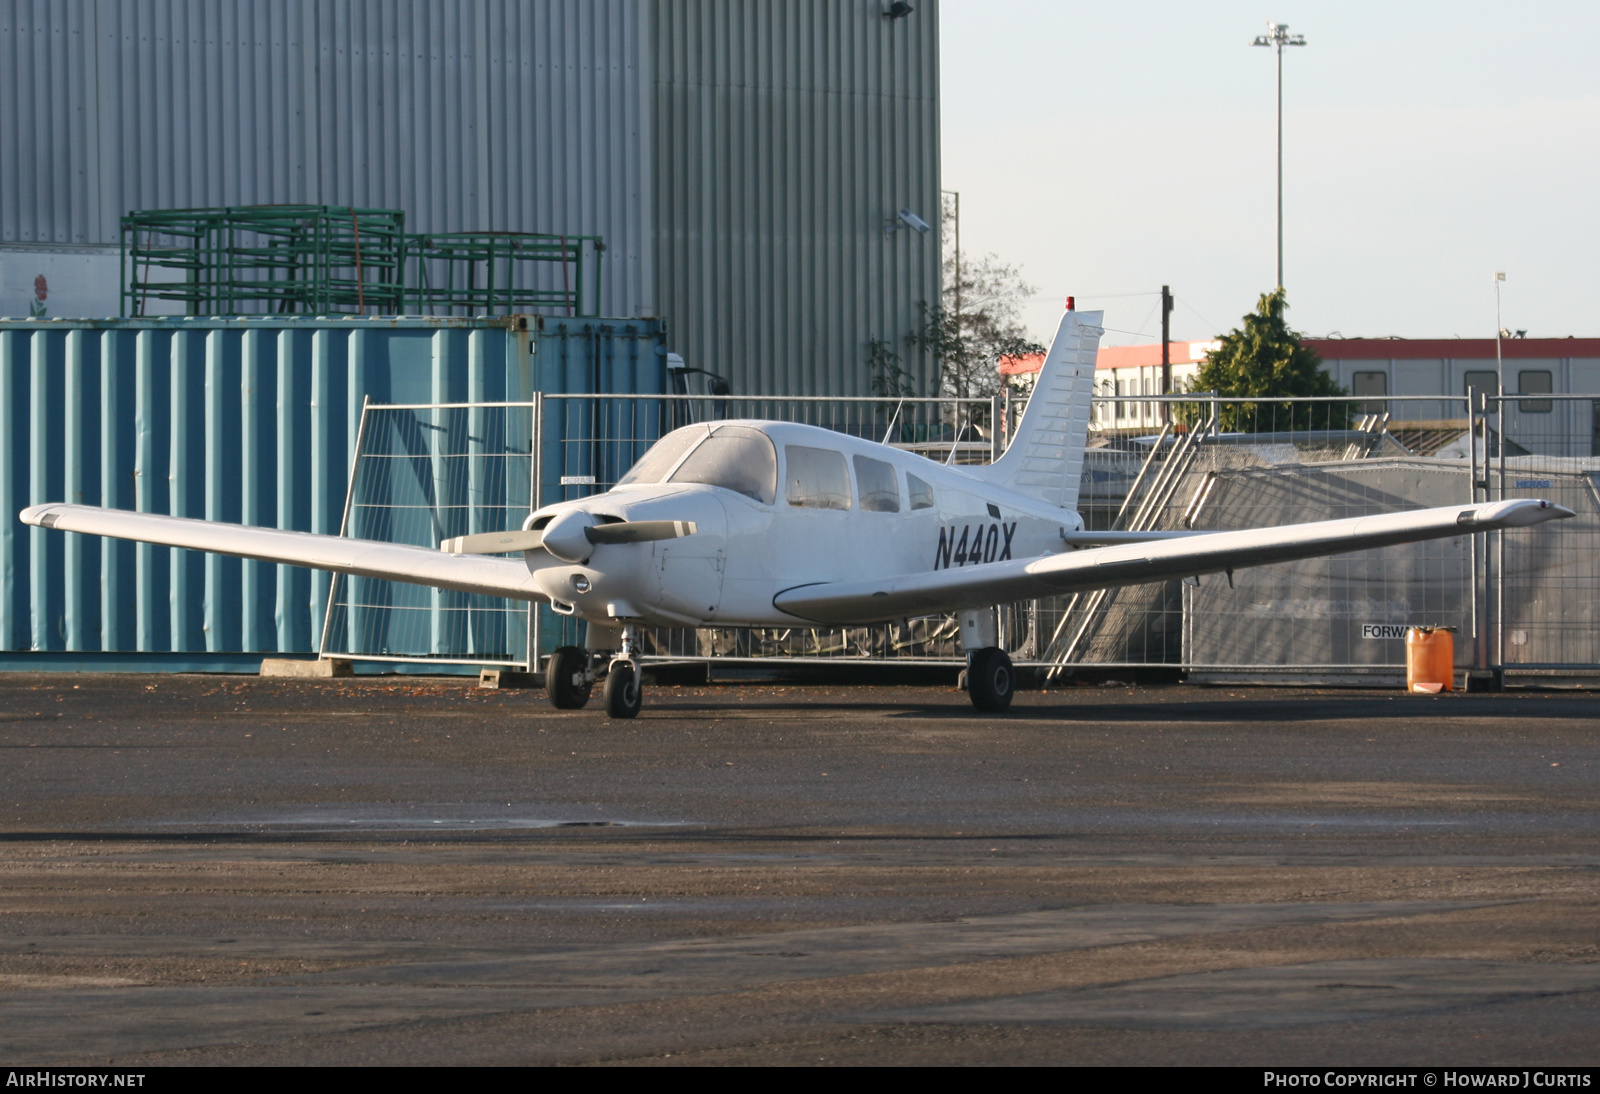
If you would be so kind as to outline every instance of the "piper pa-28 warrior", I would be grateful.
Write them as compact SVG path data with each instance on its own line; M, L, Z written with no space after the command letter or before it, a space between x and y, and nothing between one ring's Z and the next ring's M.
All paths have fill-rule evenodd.
M1067 311L1008 449L989 466L948 466L890 446L807 425L758 420L697 423L666 434L609 491L541 507L519 529L447 539L436 549L65 504L34 505L20 514L27 524L543 603L587 622L585 646L554 650L546 666L547 691L555 707L582 708L600 678L611 717L634 717L641 705L640 627L657 626L863 625L957 612L971 701L980 711L1004 711L1013 696L1014 672L998 641L996 604L1206 574L1382 546L1530 525L1575 514L1542 500L1508 500L1231 532L1088 532L1075 508L1090 413L1100 313Z

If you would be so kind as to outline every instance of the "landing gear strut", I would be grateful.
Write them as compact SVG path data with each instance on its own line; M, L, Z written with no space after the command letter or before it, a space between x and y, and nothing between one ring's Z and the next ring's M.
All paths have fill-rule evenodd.
M624 719L636 717L642 706L642 674L634 624L623 624L620 628L599 630L591 624L589 641L599 644L618 639L621 649L610 659L603 687L603 692L607 713L611 718ZM552 705L560 709L580 709L587 705L600 674L596 667L605 656L603 644L599 650L567 646L560 647L551 654L546 667L546 690Z
M608 716L618 719L631 719L639 713L642 703L642 685L639 658L634 641L634 627L626 623L622 629L622 649L611 662L604 688L604 695Z

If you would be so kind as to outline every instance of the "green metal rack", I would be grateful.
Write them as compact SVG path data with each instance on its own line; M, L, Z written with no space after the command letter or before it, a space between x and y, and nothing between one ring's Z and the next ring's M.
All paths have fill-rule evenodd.
M408 237L406 299L412 310L422 314L509 314L549 309L568 316L591 317L599 315L599 292L602 257L606 249L602 237L503 232L424 233Z
M143 316L151 300L180 302L189 316L212 316L271 313L323 315L341 312L397 314L404 300L405 216L402 211L338 206L272 205L134 212L122 218L122 308L124 316Z
M364 314L485 315L539 312L583 318L598 316L602 259L606 247L602 237L508 232L406 234L403 211L340 206L274 205L133 212L122 218L122 309L124 317L146 316L151 301L178 302L189 316L360 313Z

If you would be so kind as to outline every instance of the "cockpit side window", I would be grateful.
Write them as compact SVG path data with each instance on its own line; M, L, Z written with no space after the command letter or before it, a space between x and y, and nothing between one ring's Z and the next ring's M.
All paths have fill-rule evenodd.
M836 451L789 444L785 449L786 463L786 499L791 506L813 508L846 510L850 508L851 496L848 469L843 455Z
M723 425L717 427L682 463L667 481L674 483L702 483L722 487L769 505L775 501L777 472L776 452L772 441L759 430L744 426Z
M618 486L633 484L653 484L662 482L689 450L708 435L709 429L704 425L692 425L674 431L659 439L629 471L617 482Z
M898 512L901 507L895 469L891 464L857 454L853 459L857 481L861 510L875 512Z
M934 508L936 504L932 487L928 484L913 474L908 473L907 477L910 502L910 509L913 511L921 509Z

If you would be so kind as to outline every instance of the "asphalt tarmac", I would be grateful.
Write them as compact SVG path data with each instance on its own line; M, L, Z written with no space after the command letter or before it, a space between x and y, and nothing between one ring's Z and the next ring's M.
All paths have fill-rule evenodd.
M550 709L539 692L479 691L468 681L0 674L0 1062L7 1064L915 1064L1594 1065L1600 1058L1600 697L1586 693L1408 696L1395 692L1096 687L1022 694L1006 717L977 716L954 688L724 686L650 689L636 722Z

